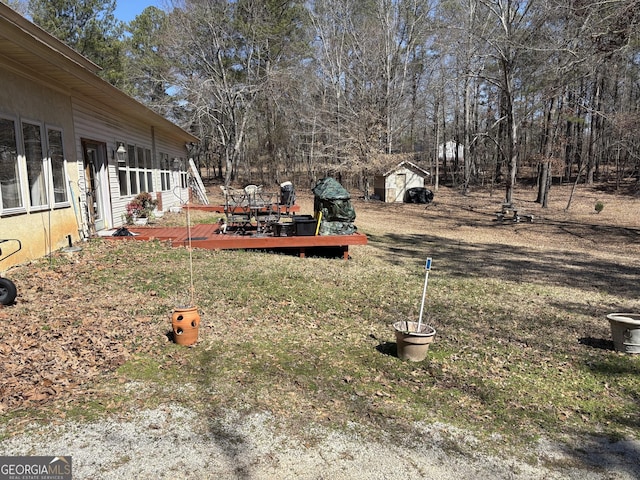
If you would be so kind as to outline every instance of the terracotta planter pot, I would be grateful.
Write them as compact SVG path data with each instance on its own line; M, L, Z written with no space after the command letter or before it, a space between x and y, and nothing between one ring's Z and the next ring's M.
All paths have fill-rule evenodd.
M433 342L436 330L428 325L422 324L419 332L417 322L400 321L393 324L396 335L397 349L398 358L402 360L407 360L416 362L424 360L428 354L429 345Z
M174 310L172 317L172 324L174 337L174 341L178 344L188 346L197 342L200 319L197 309L197 307L179 307Z

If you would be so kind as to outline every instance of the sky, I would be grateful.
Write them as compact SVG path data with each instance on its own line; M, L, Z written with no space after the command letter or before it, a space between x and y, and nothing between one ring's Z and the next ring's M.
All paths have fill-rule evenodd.
M147 6L155 6L162 9L162 0L116 0L115 18L124 22L129 22L142 12Z

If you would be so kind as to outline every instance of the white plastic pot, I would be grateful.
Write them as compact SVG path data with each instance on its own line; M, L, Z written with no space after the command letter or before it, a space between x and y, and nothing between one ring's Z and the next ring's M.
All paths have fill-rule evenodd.
M611 313L606 316L610 323L614 347L616 351L628 353L640 353L640 313Z

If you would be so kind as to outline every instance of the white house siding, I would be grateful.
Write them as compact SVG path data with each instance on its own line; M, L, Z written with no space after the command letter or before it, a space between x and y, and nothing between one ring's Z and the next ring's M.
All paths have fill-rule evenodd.
M438 156L440 160L446 159L447 160L454 160L456 156L456 146L457 144L458 155L458 159L462 160L464 157L464 145L458 144L454 141L449 141L444 144L438 147Z
M189 201L189 193L188 189L181 188L181 172L173 168L173 162L176 158L181 164L185 165L188 160L184 148L178 148L174 142L170 142L156 131L155 133L156 141L155 140L156 151L154 157L159 164L160 158L160 154L167 154L172 165L170 177L170 190L161 191L162 207L165 211L174 206L179 206ZM157 185L161 186L160 171L157 171Z
M76 129L76 149L79 160L78 164L80 180L79 184L80 196L83 200L86 192L82 167L82 139L94 140L106 144L107 149L110 202L110 212L105 215L106 224L104 228L113 228L123 225L126 206L135 195L129 195L121 196L118 175L118 163L114 153L122 142L126 147L130 145L151 150L153 165L152 177L153 187L153 192L149 192L155 197L159 191L162 198L162 206L164 210L177 203L170 198L178 195L186 200L188 196L187 190L180 188L180 184L172 178L172 189L177 186L176 195L171 191L161 193L160 165L158 156L160 152L166 153L172 158L176 157L185 160L186 154L184 143L164 141L156 131L151 126L129 121L125 118L116 117L113 113L103 110L96 106L73 99L73 112ZM179 177L177 172L171 177Z
M68 185L69 181L77 183L77 172L75 168L76 153L74 147L72 117L70 113L70 99L61 90L48 87L42 80L26 74L20 74L16 65L4 62L0 55L0 117L12 120L18 128L18 160L20 165L21 187L23 207L11 210L0 210L0 239L15 238L22 242L22 251L0 262L0 272L13 265L21 263L29 259L41 257L52 251L67 246L67 236L71 235L72 240L78 240L79 234ZM40 125L43 137L47 135L47 127L62 131L63 147L65 159L65 168L67 177L64 181L68 201L54 206L50 198L51 205L47 208L33 208L30 203L25 157L20 134L20 125L24 121ZM4 244L0 246L6 254L13 250L13 244ZM54 192L48 191L51 198Z

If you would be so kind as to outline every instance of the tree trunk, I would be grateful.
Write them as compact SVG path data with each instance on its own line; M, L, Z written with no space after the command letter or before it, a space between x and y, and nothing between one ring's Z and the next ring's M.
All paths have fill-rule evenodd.
M439 147L441 143L441 139L440 132L438 116L439 112L440 105L438 101L436 100L434 108L434 126L435 146L434 150L435 164L434 190L437 191L439 187L439 167L440 163L439 154Z
M518 137L517 126L515 120L511 74L511 67L505 59L502 63L503 73L503 82L505 106L505 112L507 129L506 146L508 162L508 175L506 183L505 198L505 203L512 203L517 171L517 143Z
M471 165L470 146L471 136L470 132L471 124L471 109L470 105L471 101L471 82L468 74L465 78L464 118L462 137L464 142L463 147L463 160L464 164L463 183L463 192L466 196L468 192L471 173Z
M557 105L556 98L552 98L549 104L545 121L543 142L542 147L543 160L540 166L540 172L538 182L538 195L536 201L545 209L548 205L548 200L552 177L552 160L558 139L557 132L560 120L559 112Z
M588 161L586 183L589 185L593 185L597 162L595 156L594 147L599 129L600 120L601 102L602 80L597 76L594 83L591 105L595 108L595 112L591 114L591 117L587 150L587 163Z
M544 182L542 200L541 204L544 209L548 207L549 192L550 192L552 177L552 171L551 162L545 162L542 168L546 171L541 182Z
M569 197L567 205L564 209L568 211L570 208L574 194L576 189L581 175L582 169L581 167L577 172L575 180L573 183L572 189Z

